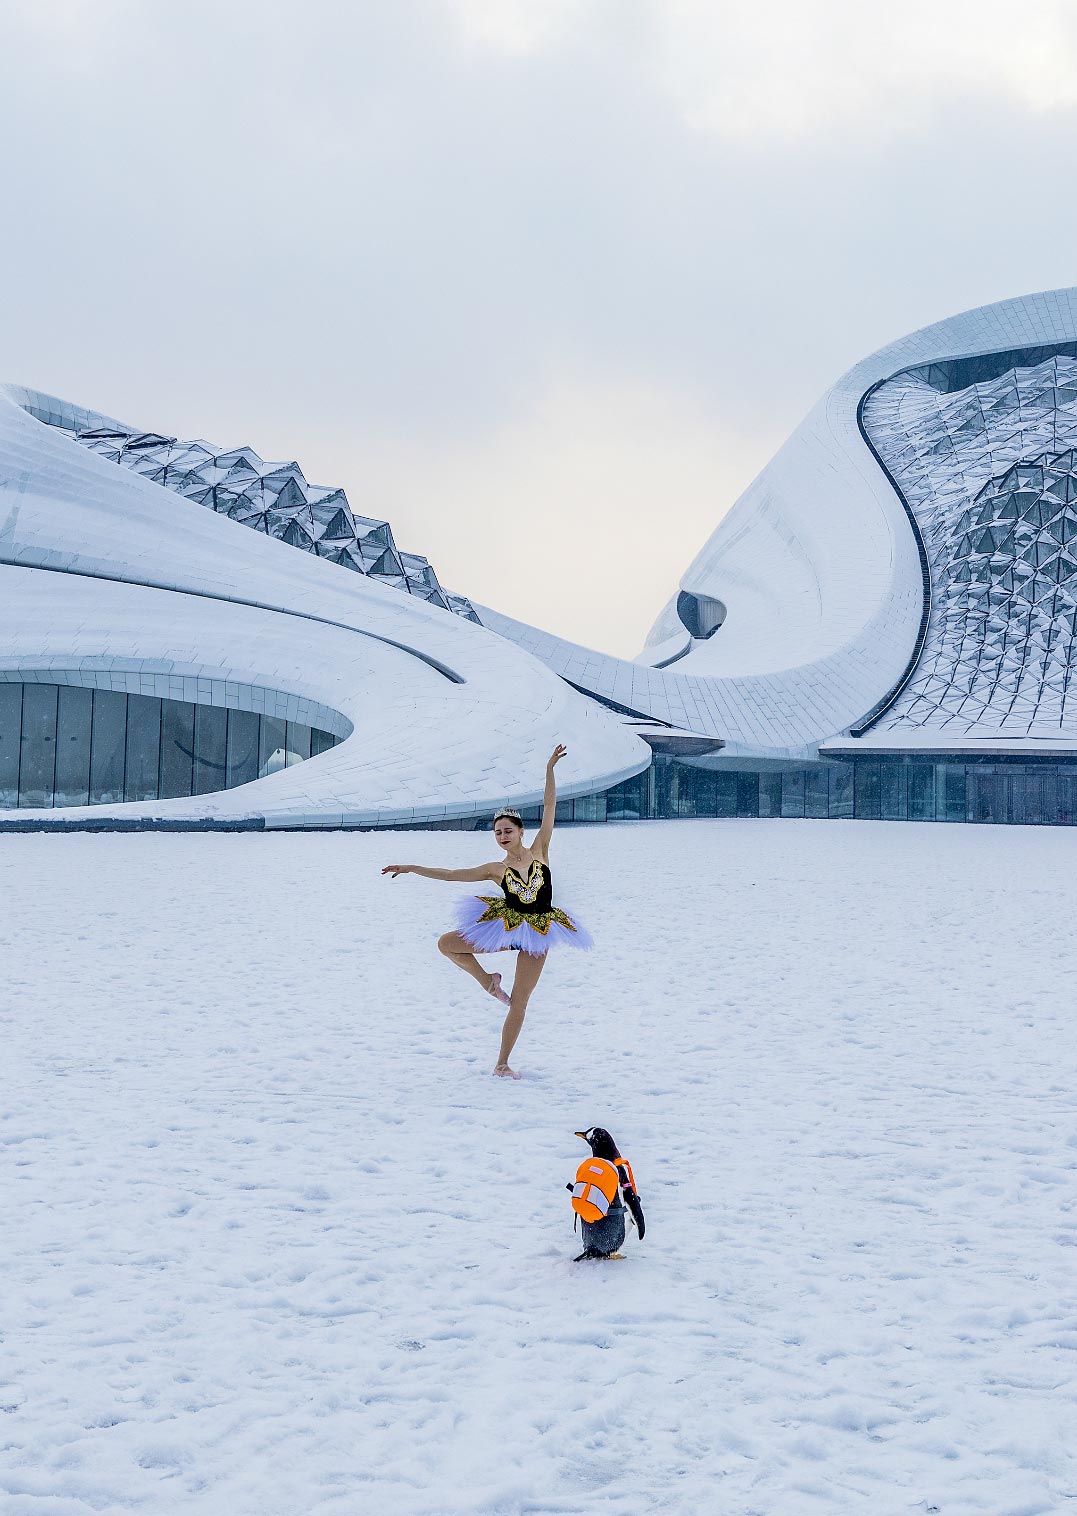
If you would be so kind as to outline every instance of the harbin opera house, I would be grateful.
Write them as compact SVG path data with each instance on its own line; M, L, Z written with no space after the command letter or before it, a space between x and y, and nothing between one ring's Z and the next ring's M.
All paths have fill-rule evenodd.
M557 740L571 749L559 774L565 817L588 820L682 816L799 817L1042 824L1077 822L1077 289L1040 293L973 310L918 331L863 360L832 387L730 510L683 577L635 661L611 658L517 621L441 585L427 558L399 549L389 523L356 514L342 490L309 483L297 462L268 462L252 449L149 431L12 384L0 393L0 827L277 828L485 824L496 805L537 806L547 754Z

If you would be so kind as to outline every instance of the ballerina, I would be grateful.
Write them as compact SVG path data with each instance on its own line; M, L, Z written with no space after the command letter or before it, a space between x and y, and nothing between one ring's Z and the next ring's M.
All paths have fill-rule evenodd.
M591 948L591 938L576 918L554 904L549 854L556 813L555 767L568 751L559 743L547 763L541 824L530 847L524 843L524 826L519 811L508 807L498 810L493 820L493 837L504 852L503 860L465 869L450 870L413 865L387 865L381 872L389 875L412 874L443 881L493 882L503 890L503 898L481 896L462 899L456 907L457 929L440 936L438 949L477 981L487 993L510 1008L503 1025L495 1076L519 1079L508 1060L520 1034L528 1003L552 947ZM501 989L501 973L488 973L477 961L475 954L514 949L519 952L511 995Z

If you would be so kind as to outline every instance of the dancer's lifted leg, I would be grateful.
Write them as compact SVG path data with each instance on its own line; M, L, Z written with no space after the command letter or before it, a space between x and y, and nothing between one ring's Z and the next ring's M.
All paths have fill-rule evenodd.
M506 1005L510 1004L510 997L501 987L501 973L489 973L478 963L472 945L458 932L447 932L438 939L438 948L449 959L478 981L485 990L501 1003ZM474 871L443 871L455 879ZM434 871L428 871L432 876L437 877Z

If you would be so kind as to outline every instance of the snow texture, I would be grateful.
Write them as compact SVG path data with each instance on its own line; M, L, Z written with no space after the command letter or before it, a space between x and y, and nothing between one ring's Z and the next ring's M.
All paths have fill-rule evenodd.
M0 1506L5 1516L143 1512L158 1516L643 1516L650 1512L766 1516L942 1512L944 1516L1031 1516L1074 1508L1077 1399L1077 1108L1070 938L1077 900L1069 832L875 823L689 821L564 830L554 838L554 870L595 931L594 953L557 955L544 969L518 1049L519 1084L490 1078L502 1010L434 950L458 887L377 874L389 860L464 867L495 855L488 837L464 834L6 836L0 857L4 885L3 1354L0 1360ZM622 1263L577 1266L566 1185L583 1153L574 1129L608 1125L635 1166L649 1227Z

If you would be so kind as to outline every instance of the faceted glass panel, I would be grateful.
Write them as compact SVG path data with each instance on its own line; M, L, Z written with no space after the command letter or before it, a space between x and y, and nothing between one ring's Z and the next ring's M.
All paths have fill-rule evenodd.
M90 793L90 767L93 690L74 686L60 686L58 692L58 707L56 753L56 775L54 801L55 806L88 805Z
M607 818L606 797L602 794L577 798L573 802L573 820L589 822L604 822Z
M908 815L906 790L907 774L907 765L899 762L883 762L880 766L880 817L885 820L906 820Z
M780 817L782 805L782 777L780 772L767 772L759 774L759 817Z
M614 787L607 793L607 819L612 820L641 820L648 815L647 795L648 787L648 772L646 771ZM315 729L312 744L313 748L321 734Z
M933 767L927 764L909 764L907 780L908 817L909 821L935 821L935 779Z
M781 815L787 818L799 818L805 815L805 775L803 771L790 771L783 772L781 776L782 784Z
M96 689L93 693L90 790L95 803L115 803L123 800L126 738L127 695L121 692Z
M1008 821L1008 789L1005 773L991 765L969 766L967 778L967 813L969 821L985 823L999 823Z
M854 812L854 769L851 765L834 765L829 767L830 783L830 806L829 813L831 818L843 818L852 817Z
M225 708L199 705L196 709L195 725L194 768L192 791L194 795L210 793L227 788L227 756L226 741L228 712Z
M1077 356L1032 350L905 371L879 387L864 403L863 424L917 522L928 557L932 607L925 642L911 680L876 724L882 729L928 728L955 738L974 732L1022 736L1077 736L1077 681L1069 678L1077 657L1077 523Z
M288 766L303 761L311 756L311 728L304 724L289 722L287 726L286 741L286 753Z
M967 803L965 769L964 764L940 763L935 766L935 816L938 821L957 822L965 821Z
M22 684L9 684L0 682L0 807L15 808L18 804L19 771L23 688Z
M195 713L196 708L193 704L166 698L162 700L159 790L159 798L185 798L192 794Z
M125 796L126 801L139 801L158 798L161 727L161 699L133 694L128 697L128 722L126 743Z
M753 772L737 773L737 783L736 814L742 818L757 817L759 813L759 782L757 773Z
M212 444L122 428L93 427L75 431L75 440L114 464L133 470L154 483L291 546L375 578L478 624L479 618L467 597L446 593L427 559L397 550L389 523L354 515L343 490L309 484L296 462L266 462L250 447L222 449Z
M855 766L854 801L854 814L859 819L881 819L881 807L882 765L877 763L860 761Z
M24 687L20 755L19 804L25 807L51 807L54 803L57 702L57 686L29 684Z
M1037 825L1044 823L1044 789L1042 771L1028 769L1012 773L1010 790L1011 818L1015 824Z
M286 722L278 718L262 717L261 722L258 758L259 766L259 776L263 777L284 767L286 762L285 750L286 732Z
M227 743L227 782L229 787L251 782L259 776L259 736L260 718L257 713L234 710L229 712Z
M825 819L829 817L829 772L826 767L816 766L806 771L804 777L804 817L815 819Z
M737 815L737 774L724 770L716 773L716 797L715 816L729 818Z

